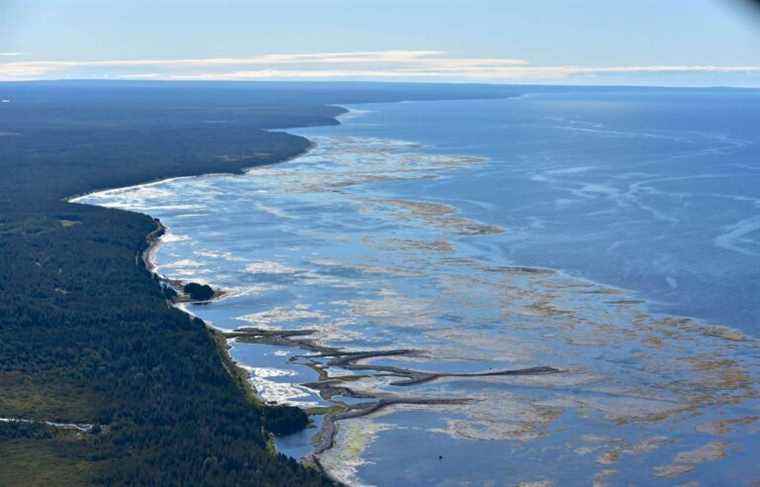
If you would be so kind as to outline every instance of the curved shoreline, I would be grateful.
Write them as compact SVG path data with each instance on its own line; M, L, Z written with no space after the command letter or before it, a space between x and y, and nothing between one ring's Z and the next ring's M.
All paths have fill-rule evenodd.
M400 379L390 384L398 386L412 386L447 377L472 378L491 376L524 375L539 375L561 373L560 369L549 366L539 366L516 370L490 371L479 373L431 373L396 367L359 364L360 360L381 356L415 355L420 352L415 350L403 350L350 352L320 345L307 338L298 338L310 335L314 331L304 330L295 332L283 330L269 331L246 327L230 332L223 332L193 314L181 305L197 302L189 299L169 300L171 305L192 317L201 321L216 345L226 370L236 384L243 389L245 395L259 404L264 405L249 377L251 373L232 358L228 340L233 337L251 343L274 344L309 350L317 352L319 357L333 357L323 368L314 362L306 365L319 373L319 382L302 385L318 392L323 399L330 401L333 395L341 395L354 398L365 398L374 402L351 405L334 401L333 411L316 413L325 416L312 452L303 459L303 463L314 465L335 481L339 482L320 463L319 456L334 446L338 421L366 416L395 405L405 404L422 405L442 405L465 404L473 400L469 398L454 399L444 398L405 398L384 394L360 394L347 387L336 385L346 379L329 378L327 369L331 366L358 371L375 371L379 374L396 376ZM146 236L146 249L135 259L163 284L178 292L183 282L169 278L158 273L155 260L162 243L161 237L169 230L158 218L152 217L157 228ZM126 190L180 179L229 174L244 174L252 168L289 161L305 156L317 144L304 136L308 143L307 147L299 153L280 161L243 168L234 173L210 173L151 181L143 184L92 192L87 194ZM344 112L334 118L340 124L340 117L354 112L349 108L339 106ZM214 290L218 293L208 302L216 301L225 295L224 291ZM85 195L69 198L69 202L78 204L75 200L85 197Z
M205 330L209 334L222 361L222 365L232 380L240 389L246 398L259 406L266 407L249 378L249 372L235 361L230 354L230 346L227 338L217 329L185 309L181 305L198 302L191 299L172 300L167 298L168 304L191 318L202 322ZM114 191L122 191L134 188L160 184L164 182L190 178L196 178L217 175L243 175L252 168L282 163L301 157L313 149L316 143L304 137L281 130L289 135L306 140L306 147L298 153L280 160L250 165L226 172L210 172L165 178L160 178L142 183L122 187L98 189L85 193L64 198L64 202L68 204L84 204L77 201L93 194ZM168 227L161 222L158 218L148 215L157 227L144 237L143 249L135 255L135 265L142 266L163 286L167 286L177 292L183 281L171 279L162 275L157 271L156 256L163 243L161 239L168 231ZM220 299L226 295L225 291L215 289L215 296L204 303ZM338 117L351 111L342 106L333 106L344 111L335 116L332 120L339 124ZM272 451L276 452L273 433L267 432L269 436L269 446ZM341 483L326 472L319 464L314 465L334 482ZM129 210L121 210L133 213L140 213Z
M334 118L344 110L330 105L342 102L392 102L400 99L491 98L511 96L511 87L409 87L387 92L378 86L337 86L236 84L233 91L223 82L186 90L178 84L136 83L56 83L8 85L20 94L7 121L26 136L13 139L2 165L10 177L4 178L0 243L9 252L2 270L8 299L1 304L3 359L3 417L105 425L118 418L119 435L106 434L96 440L85 434L78 448L69 449L64 438L37 437L35 429L5 425L2 434L20 435L33 463L18 455L6 459L4 472L19 473L33 482L52 473L48 460L59 462L63 473L80 482L135 483L147 479L180 479L198 485L222 478L228 483L283 484L297 480L304 485L333 484L327 477L272 452L261 425L283 426L292 411L253 408L224 368L217 346L201 322L166 304L167 295L142 261L144 251L154 252L162 229L145 212L74 203L78 195L196 175L239 173L259 164L272 164L303 153L307 139L279 131L292 128L339 124ZM230 466L220 474L201 464L204 458L225 458ZM235 431L236 447L231 449L228 431ZM50 117L52 107L62 116Z
M309 338L316 330L265 330L252 327L242 327L232 331L221 331L185 309L179 305L199 302L185 299L181 301L170 301L172 306L203 322L206 329L214 339L223 361L225 368L232 378L244 391L247 396L259 404L264 404L257 391L249 379L251 373L231 357L229 339L236 339L242 342L286 346L315 353L307 355L295 355L291 361L303 358L306 366L318 373L319 381L302 385L308 388L317 391L324 400L333 402L333 407L324 412L305 411L310 415L325 415L321 429L316 435L312 453L303 458L304 464L313 464L336 481L320 463L319 455L334 447L338 421L366 416L396 405L445 405L466 404L474 400L470 398L441 398L399 397L385 393L359 393L348 387L340 385L354 379L345 377L329 377L328 371L331 366L356 371L377 371L376 376L392 376L400 378L389 385L402 386L412 386L448 377L471 378L498 376L540 375L563 373L560 369L549 366L539 366L520 369L463 373L440 373L419 371L404 367L360 364L362 360L380 357L421 355L422 351L409 349L391 350L347 351L337 348L321 345ZM154 219L158 227L145 239L148 244L141 257L147 269L163 283L176 290L181 281L172 280L158 273L153 259L161 243L160 239L167 229L158 219ZM331 399L337 395L354 398L363 398L371 401L352 405ZM210 300L202 302L215 301L223 297L223 291ZM321 364L313 359L328 358L326 364Z
M374 357L397 355L412 355L420 352L415 350L394 350L347 352L333 348L320 346L308 339L309 330L302 330L295 332L283 330L263 330L252 328L241 328L235 331L219 334L218 330L204 322L205 326L220 340L216 343L225 344L227 339L236 338L254 343L268 343L303 348L317 354L296 356L305 359L323 358L328 359L327 366L337 366L353 370L373 370L384 374L402 377L401 381L391 385L414 385L447 376L460 377L494 375L511 375L539 373L557 373L562 371L549 367L543 367L478 374L434 374L397 367L364 365L356 362ZM445 400L408 398L402 399L385 397L380 395L352 395L352 389L340 385L345 381L338 378L330 379L324 366L313 364L313 369L320 373L320 381L304 385L317 389L324 398L329 400L333 394L359 398L375 399L375 403L365 403L350 405L339 411L332 411L326 414L319 442L311 458L317 466L321 466L317 456L331 448L334 444L337 421L365 416L397 404L453 404L452 400ZM155 240L146 251L144 258L150 262L160 244L160 231L158 227L152 234ZM228 359L238 373L229 372L235 377L248 372L236 365L229 354L229 345L225 346L220 345ZM535 273L535 268L515 266L514 269ZM243 380L248 385L255 392L249 380ZM729 335L721 338L734 339Z

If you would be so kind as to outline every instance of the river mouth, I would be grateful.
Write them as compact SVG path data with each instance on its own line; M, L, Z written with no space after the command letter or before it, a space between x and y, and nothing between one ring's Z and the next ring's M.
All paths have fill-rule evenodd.
M190 178L90 195L78 201L145 212L162 220L169 230L156 257L158 271L172 278L206 282L228 291L224 299L187 308L230 336L232 358L247 367L263 400L298 405L318 414L322 437L311 444L318 427L297 439L281 442L281 451L298 457L317 453L320 464L335 477L350 484L416 484L422 479L441 484L447 479L478 482L507 478L526 482L625 479L644 482L687 479L705 464L721 461L736 467L733 449L755 447L757 399L756 380L760 375L758 341L747 333L696 319L659 313L638 293L572 276L561 270L513 262L492 251L518 234L508 221L476 218L467 206L481 204L432 193L410 198L408 188L426 182L468 177L494 162L480 155L437 152L419 143L380 137L322 135L310 137L317 145L305 156L279 165L252 169L246 175Z

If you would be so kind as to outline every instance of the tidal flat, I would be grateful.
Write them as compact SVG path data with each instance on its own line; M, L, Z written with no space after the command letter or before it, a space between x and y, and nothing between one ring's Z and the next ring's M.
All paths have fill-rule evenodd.
M710 103L710 94L668 92L648 106L631 94L587 93L504 100L367 105L337 127L299 130L316 145L303 157L236 176L215 175L92 194L82 202L148 212L169 228L155 257L156 269L168 277L208 283L228 292L224 299L187 309L228 335L233 359L247 368L262 400L301 406L319 418L311 433L280 443L284 452L318 463L334 477L349 484L396 485L479 483L552 485L748 481L757 475L749 452L757 452L759 353L757 334L757 235L735 230L760 209L760 194L745 182L760 177L756 146L760 134L740 125L716 128L705 117L677 123L661 114L686 104ZM758 101L728 98L723 109L727 112ZM609 113L611 103L631 110ZM654 118L672 125L652 125Z

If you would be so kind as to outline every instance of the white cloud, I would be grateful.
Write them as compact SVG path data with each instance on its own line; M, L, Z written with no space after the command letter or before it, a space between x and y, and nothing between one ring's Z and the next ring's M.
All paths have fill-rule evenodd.
M211 72L169 75L166 79L183 80L249 80L272 79L328 79L332 78L379 79L427 79L483 81L498 82L498 81L553 80L578 76L591 76L607 74L708 73L760 73L760 67L678 66L669 67L645 66L584 68L560 66L556 67L510 68L497 69L493 68L470 69L453 67L442 70L281 70L272 69L247 71L235 71L219 73Z
M234 80L273 79L389 79L454 81L458 80L499 82L522 81L546 81L601 76L707 73L727 74L731 73L760 74L760 66L670 65L630 66L532 66L524 59L499 58L449 57L445 52L432 50L388 50L378 51L278 54L268 54L246 57L186 59L143 59L76 61L15 61L0 63L0 79L103 78L104 77L131 79L182 79Z
M289 54L268 54L242 58L209 58L187 59L139 59L117 60L67 61L33 61L13 63L19 65L41 67L49 69L80 67L123 67L146 66L184 67L207 66L260 65L311 64L344 64L367 63L396 63L425 62L424 59L445 54L441 51L403 50L329 53ZM525 63L520 60L504 60L514 63ZM16 53L7 53L8 56Z
M12 57L19 56L23 55L23 53L19 52L0 52L0 56Z

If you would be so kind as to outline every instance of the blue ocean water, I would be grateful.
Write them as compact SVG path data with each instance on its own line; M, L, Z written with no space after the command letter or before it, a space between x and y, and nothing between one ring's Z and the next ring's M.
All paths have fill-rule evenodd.
M760 252L760 92L736 90L586 90L529 94L505 100L419 102L354 106L339 126L297 130L317 144L308 154L280 165L253 169L244 175L185 178L89 195L79 201L143 211L161 219L170 228L157 257L158 270L169 277L207 282L230 292L225 299L187 308L218 328L314 329L314 343L351 351L415 349L418 354L369 358L360 363L380 368L360 371L321 363L328 376L361 395L406 402L366 416L339 421L334 445L319 460L335 477L352 484L403 485L473 483L477 485L671 484L689 481L740 485L756 478L758 415ZM353 397L323 398L311 384L319 379L312 352L292 347L233 342L232 357L250 368L252 384L266 400L310 406L356 405ZM450 375L404 387L383 366ZM537 366L555 367L560 374L475 377L465 375ZM280 442L281 451L298 457L307 453L313 430ZM460 399L462 404L424 405L419 399Z
M394 190L409 196L451 202L472 218L504 226L507 235L497 245L499 253L488 250L488 258L558 268L582 276L631 289L658 303L664 311L715 320L752 332L760 327L760 145L760 92L703 91L659 92L647 90L639 92L526 95L521 99L377 105L372 112L341 129L340 134L406 139L425 144L437 153L478 155L490 159L487 165L465 175L395 186ZM335 133L331 128L301 131L304 135Z

